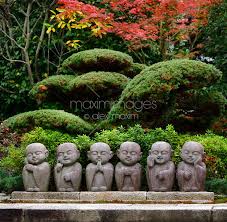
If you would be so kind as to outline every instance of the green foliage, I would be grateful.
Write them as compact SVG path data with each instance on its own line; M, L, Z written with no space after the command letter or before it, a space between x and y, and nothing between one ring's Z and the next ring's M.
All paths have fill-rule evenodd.
M147 156L151 146L154 142L161 141L165 141L170 143L174 152L173 155L173 159L176 165L181 161L180 154L181 148L186 141L196 141L202 144L205 148L206 155L204 160L207 166L207 179L212 180L216 178L226 179L227 171L226 167L227 161L227 138L222 137L209 132L205 134L198 135L180 134L176 132L173 126L169 125L164 129L160 128L152 129L143 129L140 125L136 125L127 129L122 127L116 128L112 130L105 130L98 132L93 136L81 135L74 136L53 130L46 129L46 130L39 127L26 134L22 137L20 149L14 146L10 146L8 150L8 155L3 157L0 163L0 168L4 171L15 176L20 176L22 171L25 154L25 149L28 144L35 142L43 143L49 151L48 161L52 167L56 164L56 147L60 144L66 142L71 142L76 144L81 154L79 161L82 165L84 169L89 162L87 156L87 152L92 144L96 142L103 142L108 143L111 147L112 151L116 154L117 149L120 147L120 144L126 141L134 141L140 144L143 154L141 161L140 162L145 170ZM114 165L119 161L115 155L111 161ZM145 177L143 183L146 184Z
M212 126L211 129L216 133L224 136L227 137L227 111L226 111L223 116L222 116L215 121Z
M118 96L127 84L129 79L123 75L118 73L110 72L90 72L83 75L81 75L73 79L70 83L68 87L68 92L75 94L76 94L80 97L81 93L87 95L88 98L90 96L86 94L94 94L95 93L91 91L93 90L97 93L101 90L105 91L105 95L106 97L111 96L115 97L114 95L114 91L110 89L119 89Z
M208 24L204 29L203 37L205 46L204 47L204 52L206 56L209 56L213 58L215 66L222 70L224 74L224 79L226 83L227 81L227 53L226 55L227 47L227 22L226 24L227 16L227 0L223 0L222 3L215 5L210 12L208 23Z
M214 90L210 91L209 87L220 79L222 75L222 73L212 65L210 65L197 61L182 59L157 63L145 69L138 75L133 78L122 93L119 102L110 110L109 119L113 121L118 121L120 114L130 114L137 113L139 121L150 127L157 126L163 126L172 122L177 125L177 124L174 120L183 115L184 119L191 118L198 116L202 119L206 116L205 109L213 106L216 110L211 110L210 118L205 122L201 129L207 128L214 117L219 116L224 111L225 99L223 95ZM128 108L127 104L129 100L132 105ZM140 101L140 109L136 106ZM193 104L197 104L197 107L192 107ZM142 104L146 103L146 107ZM179 125L183 125L181 121ZM149 102L149 107L147 104Z
M123 73L124 75L132 78L140 73L140 72L146 68L148 67L144 64L137 63L133 63L129 68L124 70Z
M40 110L27 112L11 117L7 119L2 123L4 127L7 127L13 130L18 131L27 131L37 126L40 126L47 129L56 129L61 130L65 132L72 133L80 133L78 134L88 133L92 130L92 126L77 116L74 115L63 111L61 110L51 110L45 109L47 110Z
M68 98L70 98L70 111L77 114L81 116L86 115L86 119L89 116L92 121L97 119L91 115L96 115L100 112L104 116L109 111L113 102L117 101L123 90L126 86L129 80L127 77L121 74L112 72L90 72L83 75L77 76L74 80L70 81L68 88ZM98 121L100 119L97 117Z
M22 177L20 174L18 177L18 175L7 172L1 169L0 170L0 190L1 192L5 192L10 193L15 190L20 191L18 190L23 190L23 186Z
M44 101L48 98L48 100L53 101L58 101L63 102L67 97L66 92L67 94L67 88L69 84L69 82L75 78L75 76L71 75L55 75L57 76L52 76L41 81L35 84L31 90L30 89L29 96L30 96L35 99L36 99L37 102L40 103Z
M66 142L70 142L76 144L78 148L83 155L81 155L82 162L85 167L84 160L86 164L87 162L84 157L85 152L87 151L92 143L92 141L89 137L85 135L81 135L75 136L57 131L48 129L44 129L40 127L38 127L28 133L25 133L21 140L21 144L19 148L12 146L5 148L8 154L0 160L0 167L12 173L21 174L22 170L24 164L25 152L26 147L30 144L36 142L44 144L48 148L49 154L48 161L52 167L56 164L56 150L57 146L61 144Z
M130 66L133 62L133 61L132 57L124 53L117 51L105 49L94 49L90 50L87 50L76 53L67 58L62 64L62 67L68 67L73 70L77 72L85 73L91 71L103 71L118 72Z
M8 62L6 62L0 58L0 98L1 103L0 110L0 120L16 114L20 112L28 111L30 109L35 106L35 104L31 99L27 97L27 95L31 87L28 78L23 74L26 72L24 68L15 64L11 64ZM0 41L2 41L1 38Z
M25 152L25 148L23 145L19 147L16 147L13 145L10 146L3 149L5 149L4 152L6 155L1 159L0 164L0 169L1 167L5 170L9 172L14 174L17 173L21 172L23 164L24 164L24 160L25 156L24 157Z
M214 180L210 180L206 181L206 191L215 192L217 194L223 194L227 195L227 179L212 179Z

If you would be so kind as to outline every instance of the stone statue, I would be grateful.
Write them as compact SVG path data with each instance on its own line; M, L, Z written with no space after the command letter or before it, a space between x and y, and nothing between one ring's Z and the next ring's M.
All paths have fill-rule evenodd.
M184 144L181 151L181 157L183 161L179 163L177 171L177 178L180 191L192 192L203 191L204 191L205 182L206 174L206 166L204 162L202 162L202 161L204 154L204 148L200 143L192 141L189 141Z
M118 162L115 168L115 178L117 187L119 191L138 191L140 190L141 182L142 168L140 164L138 162L141 158L142 154L141 150L140 145L134 142L126 142L122 143L119 150L117 151L117 155L121 162Z
M108 144L101 142L97 142L90 147L90 152L89 150L87 154L92 163L88 164L86 168L86 182L88 191L92 191L96 192L97 191L110 191L112 186L114 168L112 164L108 162L112 157L113 155L110 148Z
M82 167L80 163L76 162L79 158L80 157L80 153L77 148L75 144L71 143L64 143L60 145L59 145L57 149L57 163L54 170L55 180L57 191L64 192L68 192L79 191L82 175Z
M51 170L49 165L45 160L48 156L48 151L44 145L40 143L32 143L26 147L26 154L25 165L22 173L24 186L26 191L33 192L39 192L48 191L49 182L50 178L50 174Z
M172 151L171 146L168 142L158 141L153 144L150 151L149 150L149 155L147 159L147 179L150 192L151 191L161 192L166 191L171 191L174 183L175 175L175 166L173 162L171 161L171 157Z

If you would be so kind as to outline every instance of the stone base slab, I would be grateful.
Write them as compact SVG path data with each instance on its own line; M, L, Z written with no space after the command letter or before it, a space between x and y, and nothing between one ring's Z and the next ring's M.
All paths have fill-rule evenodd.
M121 204L57 204L53 203L49 204L37 204L32 203L20 204L15 203L13 204L0 204L0 208L1 222L54 222L58 221L59 222L227 222L227 204L174 204Z
M10 200L11 202L30 203L141 203L145 204L156 203L174 204L179 203L183 203L187 204L192 203L214 203L214 193L210 192L144 192L146 191L130 192L110 191L108 192L13 192Z

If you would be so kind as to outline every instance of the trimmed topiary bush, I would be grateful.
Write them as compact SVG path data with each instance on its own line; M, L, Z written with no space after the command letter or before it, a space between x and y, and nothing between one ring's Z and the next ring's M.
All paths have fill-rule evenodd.
M95 93L91 91L105 91L106 95L105 94L106 97L111 96L115 97L114 94L121 94L121 92L126 86L129 80L128 78L121 74L112 72L90 72L83 75L77 77L73 79L70 83L68 87L68 92L78 95L79 98L81 94L87 95L87 97L91 96L88 94L93 94ZM116 91L112 90L115 89Z
M124 74L124 75L132 78L137 75L143 70L148 67L147 65L138 63L133 63L130 67L124 70L123 70L122 74Z
M86 114L97 114L99 111L103 114L108 112L113 103L117 100L126 86L129 80L128 78L121 74L112 72L90 72L83 75L77 77L71 81L68 87L68 95L71 100L71 111L75 112L79 115Z
M73 71L78 72L84 73L92 71L103 71L118 72L127 68L131 66L133 62L133 61L132 57L127 54L117 51L106 49L93 49L91 50L87 50L76 53L67 58L62 64L62 69L64 69L68 68Z
M61 130L64 132L80 134L92 132L92 126L88 123L81 119L81 118L70 113L65 112L61 110L51 110L45 109L47 110L40 110L27 112L16 115L7 119L2 123L3 127L7 127L13 130L18 131L27 131L35 127L39 126L48 129L56 129Z
M157 63L145 69L130 82L122 93L119 102L114 106L112 108L109 114L109 119L112 121L119 121L119 116L136 113L139 121L147 126L162 126L175 120L181 115L184 119L198 117L202 119L207 115L204 111L204 103L208 107L214 107L215 109L209 117L209 121L203 124L202 129L207 128L214 117L219 116L224 111L225 99L222 95L216 91L210 91L208 87L220 80L222 73L212 65L210 65L197 61L182 59ZM207 102L201 103L202 99ZM190 107L194 104L199 106ZM208 97L213 99L206 100ZM214 97L218 98L216 101Z
M48 98L48 100L53 101L59 101L64 102L64 101L67 97L66 92L67 94L67 88L69 84L69 82L75 78L75 76L71 75L55 75L57 76L52 76L45 79L35 84L31 90L30 89L29 96L30 96L35 99L38 103L42 102Z

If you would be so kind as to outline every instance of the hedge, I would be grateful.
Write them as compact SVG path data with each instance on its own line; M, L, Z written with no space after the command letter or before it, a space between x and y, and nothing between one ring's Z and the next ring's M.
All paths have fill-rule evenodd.
M43 143L48 149L50 154L48 160L52 167L56 164L56 147L60 144L66 142L71 142L76 144L81 153L79 161L82 165L84 169L89 162L87 158L87 152L92 144L96 142L101 141L109 144L112 150L115 154L121 143L128 141L134 141L140 144L142 149L143 155L141 161L144 171L146 166L146 159L148 155L148 152L152 144L157 141L165 141L170 143L174 151L173 156L173 160L176 165L181 161L180 152L183 144L187 141L196 141L201 143L205 148L206 156L204 160L207 166L207 181L218 179L227 179L227 138L213 134L212 132L208 132L205 134L196 135L184 134L180 134L176 132L173 126L169 125L164 129L159 128L153 129L144 129L138 125L133 126L135 127L125 128L121 127L110 130L105 130L98 132L93 136L81 135L71 135L54 130L44 129L39 127L30 132L25 134L21 139L21 143L20 148L13 146L7 147L8 153L0 162L0 171L8 172L8 173L16 178L21 175L24 162L25 149L28 144L35 142ZM111 160L114 166L119 161L116 155ZM146 180L144 177L143 184L143 189L146 189ZM16 181L12 181L12 185Z
M56 129L61 130L64 132L72 133L74 134L78 134L89 133L93 129L91 125L83 120L81 118L70 113L65 112L61 110L53 110L43 109L45 110L40 110L27 112L16 115L5 120L2 124L3 127L8 128L15 131L27 131L33 128L38 126L42 127L46 129Z

